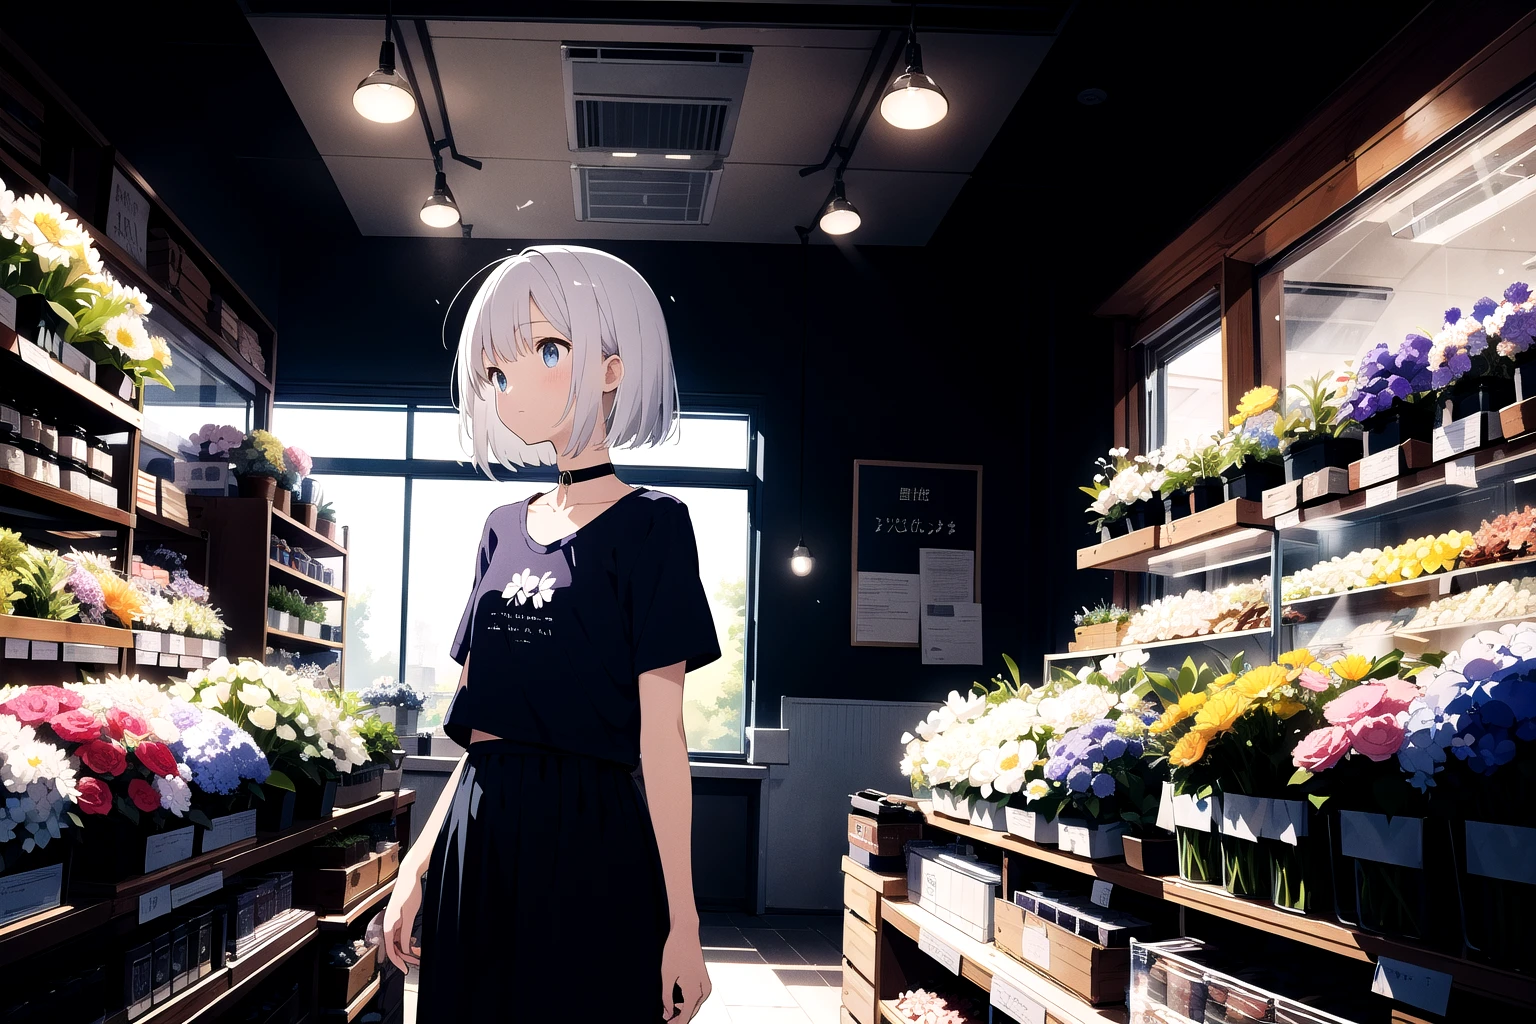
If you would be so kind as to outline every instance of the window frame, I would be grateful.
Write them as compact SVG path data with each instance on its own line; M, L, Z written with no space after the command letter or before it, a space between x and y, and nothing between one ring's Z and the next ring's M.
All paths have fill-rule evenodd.
M1168 365L1213 335L1223 335L1219 294L1212 290L1141 344L1141 377L1145 409L1141 428L1145 451L1167 444L1166 402L1164 393ZM1225 364L1222 381L1225 386Z
M757 620L760 573L762 490L765 440L759 429L763 421L762 400L748 397L682 393L680 401L684 419L746 419L748 446L745 469L696 468L633 465L620 467L627 483L650 487L715 488L746 491L748 520L745 631L743 642L743 678L742 748L739 752L688 750L690 761L745 763L749 753L746 730L755 724L757 669ZM363 409L401 411L406 415L405 458L387 459L313 456L313 475L395 477L403 480L401 589L398 663L405 671L410 607L410 551L414 481L419 480L487 480L556 484L559 471L553 466L527 466L514 473L495 465L489 478L470 462L414 458L415 412L437 413L455 411L440 400L421 399L341 401L318 397L305 400L295 396L274 402L274 420L284 406L345 412Z

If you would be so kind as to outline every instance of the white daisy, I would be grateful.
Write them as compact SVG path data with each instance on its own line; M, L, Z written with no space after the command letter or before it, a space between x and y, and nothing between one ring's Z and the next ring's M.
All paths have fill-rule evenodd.
M15 201L7 216L7 227L34 251L45 273L60 265L68 265L72 258L71 248L88 244L88 237L79 223L67 215L58 203L45 196L34 194Z
M124 313L107 321L102 330L107 344L123 352L130 360L141 360L151 358L155 352L141 317L132 313Z

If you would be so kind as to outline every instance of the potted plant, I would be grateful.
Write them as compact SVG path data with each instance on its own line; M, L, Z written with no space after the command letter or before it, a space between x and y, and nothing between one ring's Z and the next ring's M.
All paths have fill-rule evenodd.
M293 445L284 450L285 473L280 481L280 488L289 493L288 506L284 510L289 511L293 518L311 529L314 529L316 508L313 502L306 503L302 502L301 486L305 483L312 468L312 460L304 450Z
M397 682L391 677L382 677L358 694L361 703L373 707L376 717L393 725L398 735L416 735L418 716L425 703L424 697L407 684Z
M269 625L284 632L299 634L303 631L302 621L307 606L302 597L294 590L279 585L269 586Z
M1500 302L1485 296L1474 305L1472 315L1482 323L1489 345L1499 356L1512 361L1517 402L1536 396L1536 345L1536 300L1529 285L1523 282L1516 282L1507 287Z
M1343 386L1352 378L1324 373L1288 388L1302 399L1279 418L1273 430L1283 450L1283 462L1286 482L1293 482L1327 467L1345 468L1362 456L1362 445L1357 422L1340 415L1340 402L1345 394Z
M287 471L282 444L273 434L264 430L254 430L230 452L242 497L262 498L272 502L279 511L286 511L287 505L286 490L280 496L278 483Z
M1092 608L1085 607L1074 616L1075 640L1083 649L1109 648L1118 646L1125 635L1130 619L1130 612L1110 602L1102 602Z
M399 739L393 724L375 716L360 717L359 729L371 762L385 766L381 784L382 790L399 790L403 775L403 761L407 752L400 748Z
M1240 400L1238 410L1230 419L1233 429L1221 442L1223 457L1222 478L1226 484L1226 500L1242 499L1261 502L1263 491L1284 483L1278 439L1273 432L1279 417L1273 408L1278 398L1278 389L1265 385L1250 390Z
M321 635L320 625L325 619L327 611L322 603L317 602L304 604L302 628L304 635L319 639Z
M1163 522L1164 510L1159 492L1164 479L1162 470L1150 462L1146 456L1129 457L1127 448L1111 449L1109 457L1096 460L1101 471L1095 475L1092 484L1078 488L1094 499L1087 511L1096 515L1093 524L1104 540Z
M336 511L330 501L322 501L318 508L316 530L323 536L334 543L338 541L338 528Z
M1448 426L1454 421L1481 414L1495 413L1515 400L1514 362L1489 345L1488 335L1479 317L1462 315L1460 308L1453 307L1445 311L1443 327L1431 340L1428 356L1432 385L1440 389L1441 425ZM1480 302L1477 309L1485 309L1484 303ZM1504 331L1511 328L1506 319ZM1516 325L1524 318L1516 316Z
M367 859L372 845L369 835L361 832L338 831L317 841L307 848L307 859L311 867L322 868L348 868Z
M179 452L190 461L212 462L226 464L230 461L230 453L244 441L245 434L233 426L209 423L204 425L179 446Z

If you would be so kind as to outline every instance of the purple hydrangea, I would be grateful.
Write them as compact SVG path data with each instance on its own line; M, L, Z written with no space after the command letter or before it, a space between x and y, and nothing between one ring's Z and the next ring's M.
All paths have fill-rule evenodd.
M1433 389L1435 385L1427 362L1433 340L1420 333L1407 334L1394 351L1384 343L1377 344L1362 358L1352 389L1341 405L1341 417L1359 422L1386 411L1396 402Z
M1532 294L1530 286L1524 282L1514 282L1505 289L1504 299L1512 304L1519 305L1529 300Z
M1486 296L1477 301L1473 306L1472 311L1472 316L1481 321L1485 319L1489 316L1497 309L1498 301Z
M104 621L105 607L103 591L97 578L79 562L75 562L70 575L65 582L65 587L79 604L81 621L88 623L101 625Z
M243 781L265 782L271 770L266 757L250 735L220 713L203 708L198 721L183 730L177 743L171 745L176 758L191 767L194 785L205 792L222 795L233 793Z

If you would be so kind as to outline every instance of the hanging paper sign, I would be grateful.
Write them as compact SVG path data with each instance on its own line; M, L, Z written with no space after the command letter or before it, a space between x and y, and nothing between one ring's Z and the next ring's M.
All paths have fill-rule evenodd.
M146 265L147 228L150 206L148 198L115 166L112 173L112 189L109 201L106 225L106 234L121 246L141 266Z

